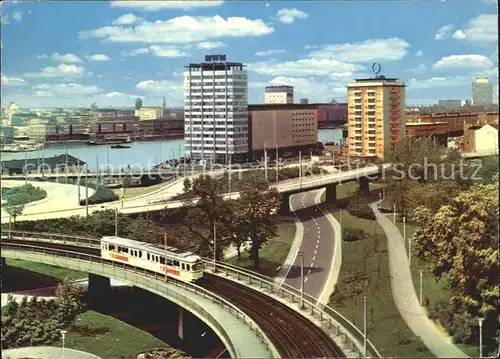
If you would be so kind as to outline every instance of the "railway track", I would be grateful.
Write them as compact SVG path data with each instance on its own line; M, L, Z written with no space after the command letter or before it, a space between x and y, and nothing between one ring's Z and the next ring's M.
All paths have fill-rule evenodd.
M275 346L282 358L314 358L321 357L346 358L341 350L324 331L292 309L273 299L262 295L257 291L234 282L205 272L203 278L196 283L208 290L215 292L238 307L255 320L266 333Z
M255 290L229 280L206 272L203 277L196 284L219 295L238 307L255 320L273 343L282 358L346 358L342 351L324 331L292 309L273 299L261 294ZM29 240L9 239L2 239L2 243L9 244L32 245L43 248L49 253L51 249L76 252L89 255L100 256L100 250L96 248L81 247L69 244L33 242ZM68 257L77 257L77 253L68 253ZM101 261L111 263L113 262L105 259Z

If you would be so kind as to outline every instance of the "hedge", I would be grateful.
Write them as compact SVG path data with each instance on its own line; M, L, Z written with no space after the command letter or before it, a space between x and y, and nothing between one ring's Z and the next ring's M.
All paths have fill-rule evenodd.
M110 189L106 187L102 186L98 186L93 195L88 198L88 203L89 205L94 204L98 204L102 203L115 201L119 199L117 195ZM86 205L86 199L82 199L81 201L80 199L80 205Z

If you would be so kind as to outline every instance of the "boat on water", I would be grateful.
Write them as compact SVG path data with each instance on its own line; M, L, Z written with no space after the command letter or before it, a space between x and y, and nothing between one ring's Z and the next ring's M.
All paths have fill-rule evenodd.
M114 144L116 145L112 145L111 148L114 149L124 149L129 148L131 147L126 145L120 144Z
M9 152L13 153L20 152L31 152L43 149L44 148L44 144L14 144L10 145L4 145L4 146L0 148L0 152Z

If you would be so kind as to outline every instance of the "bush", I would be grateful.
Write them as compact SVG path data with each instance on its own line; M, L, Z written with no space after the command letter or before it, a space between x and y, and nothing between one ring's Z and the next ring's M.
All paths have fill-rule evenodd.
M359 228L345 228L342 234L343 241L352 242L365 239L366 235L365 231Z
M22 195L22 197L26 199L26 203L42 200L47 197L47 192L39 187L36 187L31 184L27 184L22 186L10 189L3 191L3 198L8 201L9 196L18 194Z
M367 198L363 196L358 195L350 200L347 209L351 214L355 216L360 218L374 220L375 216L372 210L369 206L369 202Z
M117 195L110 189L106 187L102 186L101 186L96 189L96 190L94 194L88 198L88 204L98 204L102 203L115 201L119 199ZM85 205L86 203L86 199L82 199L81 201L80 199L80 205Z

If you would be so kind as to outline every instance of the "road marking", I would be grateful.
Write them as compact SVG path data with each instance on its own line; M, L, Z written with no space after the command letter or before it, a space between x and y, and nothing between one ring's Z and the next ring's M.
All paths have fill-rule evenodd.
M311 272L311 269L309 269L307 275L309 276Z
M314 262L312 262L310 266L311 268L314 267ZM309 272L311 271L310 269Z
M312 263L313 266L316 256L317 255L314 255L312 259L313 262Z
M314 252L314 256L315 255L317 254L317 250L318 248L317 246ZM313 258L314 258L314 257L313 256Z
M306 283L308 279L308 278L307 276L304 280L304 283Z
M319 242L317 242L316 246L316 250L317 250L319 246Z

